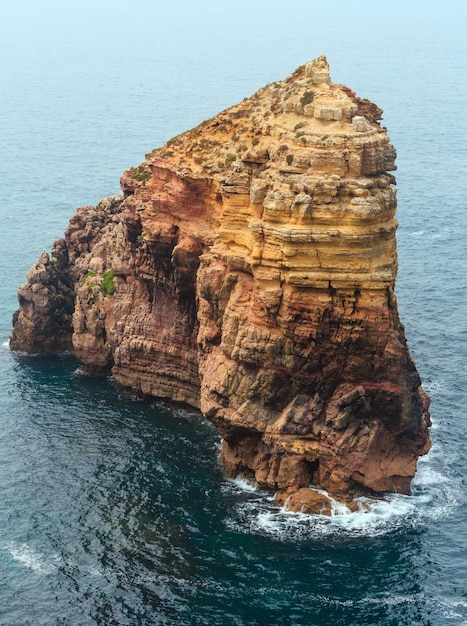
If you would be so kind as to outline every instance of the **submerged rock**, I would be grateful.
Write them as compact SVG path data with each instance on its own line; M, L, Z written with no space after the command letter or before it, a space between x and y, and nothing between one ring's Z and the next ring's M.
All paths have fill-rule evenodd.
M301 67L283 81L266 86L250 97L147 155L144 163L121 176L123 197L104 198L96 207L78 208L53 259L43 256L19 291L20 310L15 314L11 348L28 352L50 352L71 348L90 371L110 371L119 383L140 393L169 398L198 407L217 427L224 440L222 456L228 474L250 477L298 510L313 496L304 492L312 484L347 502L351 496L392 491L408 493L418 457L430 449L428 401L409 351L398 315L394 287L397 269L394 170L395 151L379 122L382 110L330 80L328 62L322 57Z

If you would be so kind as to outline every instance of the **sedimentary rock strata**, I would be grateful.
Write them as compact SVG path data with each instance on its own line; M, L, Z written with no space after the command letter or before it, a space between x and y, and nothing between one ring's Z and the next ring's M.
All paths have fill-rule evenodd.
M96 207L80 207L51 257L43 255L19 290L20 310L15 314L11 348L30 352L72 349L90 371L110 371L119 383L139 392L185 402L197 408L216 425L223 438L222 457L228 474L250 478L296 510L318 501L317 508L330 512L308 489L312 484L343 500L362 494L394 491L408 493L418 457L429 449L428 400L409 352L398 315L394 289L397 268L394 169L395 152L380 122L381 109L330 80L327 60L322 57L301 67L283 81L266 86L250 97L147 155L144 163L125 172L121 180L123 196L103 199Z

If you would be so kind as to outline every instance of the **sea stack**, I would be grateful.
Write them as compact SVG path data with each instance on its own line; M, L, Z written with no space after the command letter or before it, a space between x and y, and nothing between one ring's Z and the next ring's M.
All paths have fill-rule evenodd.
M329 512L329 502L319 489L346 503L356 496L393 491L408 494L418 458L430 449L428 401L407 345L394 293L397 268L396 239L395 151L380 121L382 110L331 79L325 56L303 65L283 81L267 85L252 96L148 154L144 163L122 174L122 196L104 198L95 206L79 207L62 240L55 242L50 258L45 252L27 275L27 283L19 289L20 310L15 314L10 349L33 353L72 350L90 372L110 372L119 383L139 393L172 399L196 407L216 425L223 439L222 458L228 475L244 477L277 494L277 501L294 510Z

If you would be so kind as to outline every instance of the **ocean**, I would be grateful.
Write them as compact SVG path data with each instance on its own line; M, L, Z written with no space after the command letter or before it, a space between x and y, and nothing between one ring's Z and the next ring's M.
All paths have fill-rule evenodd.
M289 1L219 3L174 1L170 6L148 0L129 5L118 0L19 2L2 10L0 30L0 165L2 238L0 256L0 625L4 626L292 625L467 626L467 503L465 498L467 375L467 6L447 0L442 6L429 2L358 3ZM86 376L73 356L27 356L8 351L8 341L18 288L31 264L61 236L76 207L119 192L119 175L167 140L322 54L329 58L332 80L345 84L384 109L383 122L397 151L399 273L396 290L401 320L425 387L432 399L432 451L420 460L411 496L390 495L367 511L324 518L287 513L275 507L269 495L224 477L219 458L220 440L214 428L194 411L154 399L135 397L119 388L112 379Z

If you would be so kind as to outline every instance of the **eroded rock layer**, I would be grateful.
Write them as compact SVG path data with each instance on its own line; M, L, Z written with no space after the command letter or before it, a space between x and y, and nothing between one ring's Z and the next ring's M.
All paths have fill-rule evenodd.
M418 457L429 449L428 400L409 352L397 311L394 289L397 268L394 169L395 152L379 122L381 110L370 102L360 100L350 89L330 82L327 60L322 57L301 67L284 81L268 85L252 96L147 155L145 162L122 176L123 197L104 198L96 207L80 207L50 258L44 253L19 291L20 311L15 314L11 348L30 352L72 349L91 371L111 371L117 381L135 391L189 403L214 422L223 438L222 458L229 474L250 477L260 486L278 492L278 500L298 509L323 499L305 495L312 484L343 500L364 493L391 491L408 492Z

